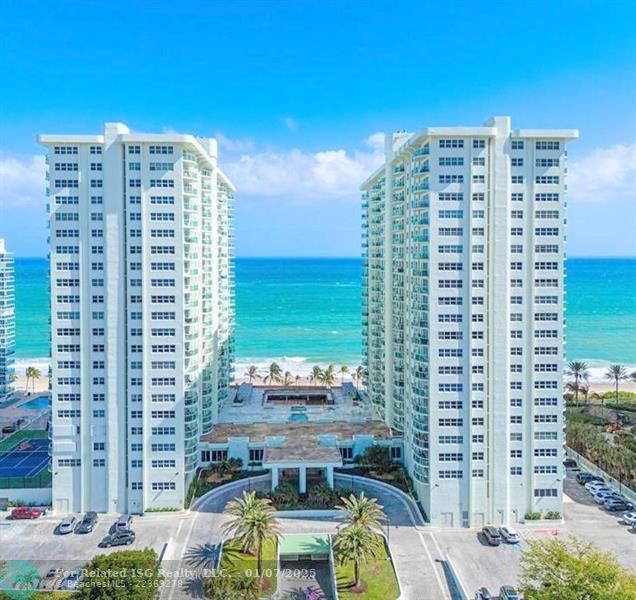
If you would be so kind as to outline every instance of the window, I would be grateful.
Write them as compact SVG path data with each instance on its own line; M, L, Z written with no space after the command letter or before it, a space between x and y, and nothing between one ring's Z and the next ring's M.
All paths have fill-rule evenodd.
M559 176L536 176L535 179L535 183L538 184L559 184L560 179Z
M462 479L464 473L460 470L443 470L438 472L439 479Z
M464 140L460 139L439 139L439 148L464 148Z
M537 158L536 161L536 167L543 167L547 168L552 167L559 167L560 162L559 158Z
M439 166L464 166L464 161L463 157L449 156L451 157L439 157Z
M542 202L555 202L559 201L559 193L535 193L535 201Z
M524 182L524 176L520 175L512 175L511 178L511 183L514 184L523 184Z
M523 150L524 148L524 141L522 140L512 140L511 145L511 149L514 150Z
M174 149L173 146L167 145L149 145L149 154L173 154Z
M485 175L481 174L473 174L472 177L472 182L474 183L481 184L485 183Z
M473 149L484 149L485 147L485 140L481 139L476 139L472 141L472 145Z
M486 162L486 161L485 157L473 157L472 161L472 165L475 166L485 166Z
M534 497L558 497L558 490L555 488L534 488Z
M463 201L463 193L459 192L440 192L438 195L438 201Z
M485 199L485 193L483 192L476 192L472 194L472 200L475 201L484 201Z
M524 194L519 192L513 192L511 195L511 200L517 202L522 202L524 198Z
M458 175L452 174L454 175L439 175L439 179L438 179L440 184L463 183L464 180L463 175Z
M523 158L512 158L511 161L511 165L514 167L523 167Z
M537 140L535 146L536 150L560 150L560 142L558 141L546 140L548 141L542 140Z

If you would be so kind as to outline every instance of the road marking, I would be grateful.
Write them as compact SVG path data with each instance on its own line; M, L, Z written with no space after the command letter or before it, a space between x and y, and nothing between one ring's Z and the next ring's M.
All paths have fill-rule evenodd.
M417 532L420 542L423 546L430 564L433 568L433 572L437 581L439 588L442 592L445 600L451 600L448 592L447 587L442 580L438 571L437 565L432 556L425 541L422 536L425 534L419 531Z

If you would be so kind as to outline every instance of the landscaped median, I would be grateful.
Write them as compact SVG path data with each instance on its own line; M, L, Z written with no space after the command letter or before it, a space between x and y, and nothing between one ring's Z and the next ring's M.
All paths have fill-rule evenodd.
M256 553L243 552L241 542L236 538L224 541L219 567L222 575L235 573L239 573L248 577L257 578L257 557ZM262 555L262 579L261 588L264 597L268 597L277 591L277 539L268 539L263 542Z
M377 547L373 558L366 558L360 561L359 572L360 586L355 587L355 565L353 561L343 561L339 560L337 548L335 552L336 582L339 600L396 600L400 595L400 589L387 545L383 536L378 535Z

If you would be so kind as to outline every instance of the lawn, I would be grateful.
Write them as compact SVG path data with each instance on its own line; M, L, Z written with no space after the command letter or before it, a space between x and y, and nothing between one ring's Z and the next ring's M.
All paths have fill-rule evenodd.
M10 449L19 442L25 439L43 439L48 436L48 432L45 430L21 430L12 434L0 442L0 452L4 452Z
M221 559L220 569L235 570L254 576L256 575L257 559L256 555L246 554L242 553L240 545L235 538L224 542ZM277 587L277 542L274 538L265 542L263 549L263 557L262 566L265 582L263 589L267 596L274 593Z
M340 600L395 600L400 596L400 592L392 561L387 559L387 549L383 543L376 559L362 562L360 566L361 580L368 586L364 593L354 593L346 590L354 581L354 566L352 562L342 565L336 563L336 579L338 587L338 593Z

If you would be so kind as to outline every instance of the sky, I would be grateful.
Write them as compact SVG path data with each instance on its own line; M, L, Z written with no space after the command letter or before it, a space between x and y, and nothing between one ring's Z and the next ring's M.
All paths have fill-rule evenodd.
M0 0L0 233L16 256L46 256L46 223L43 149L34 142L37 133L101 133L105 121L122 121L135 131L178 131L219 138L221 167L236 183L235 222L237 256L357 256L360 252L360 183L381 161L381 132L401 130L415 131L427 126L480 125L491 115L512 115L513 128L578 128L581 138L569 145L568 255L573 256L636 256L636 2L609 1L427 2L240 1L136 2Z

